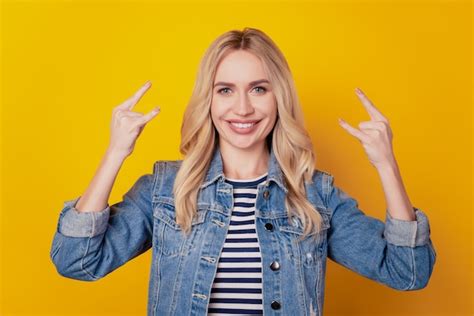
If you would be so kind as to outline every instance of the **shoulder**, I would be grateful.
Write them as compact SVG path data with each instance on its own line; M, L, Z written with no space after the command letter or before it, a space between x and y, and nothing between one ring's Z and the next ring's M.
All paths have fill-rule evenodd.
M313 182L319 184L324 194L328 193L331 186L334 180L334 176L329 172L321 169L315 168L313 175Z
M316 168L315 167L312 178L312 183L306 185L307 195L308 199L315 205L320 208L327 208L327 198L329 194L331 185L333 180L333 175L326 171Z
M159 160L154 163L153 168L153 196L164 196L171 197L172 195L174 181L177 173L181 165L183 160Z
M327 181L334 177L333 176L333 175L327 171L321 169L315 168L314 171L313 175L313 179L319 181Z
M181 165L183 160L159 160L155 162L153 166L153 174L155 175L168 171L177 171Z

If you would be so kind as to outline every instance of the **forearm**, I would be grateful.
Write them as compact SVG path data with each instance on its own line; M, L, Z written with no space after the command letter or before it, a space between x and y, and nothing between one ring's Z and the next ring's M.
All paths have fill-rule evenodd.
M101 161L101 162L91 182L86 190L77 203L75 207L79 212L87 212L100 211L106 208L108 204L108 200L114 183L120 169L126 157L107 150Z
M393 218L408 221L415 221L416 219L415 213L404 186L398 165L395 158L390 162L388 162L376 168L382 183L383 188L388 211Z

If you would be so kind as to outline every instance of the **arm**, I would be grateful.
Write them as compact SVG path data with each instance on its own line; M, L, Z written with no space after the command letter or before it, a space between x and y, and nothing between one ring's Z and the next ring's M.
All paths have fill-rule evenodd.
M60 214L50 253L50 257L61 275L78 280L91 281L99 279L150 248L152 243L152 200L151 193L154 176L149 174L140 177L129 191L123 196L123 200L111 206L107 202L114 182L123 162L133 151L137 138L141 133L148 122L154 118L159 112L159 107L146 114L136 113L131 110L150 87L152 83L148 82L124 102L113 109L110 144L92 181L83 195L73 200L66 201Z
M110 194L114 183L122 165L126 158L125 156L116 153L108 149L101 162L90 184L78 201L75 207L78 212L98 212L103 210L107 207Z
M328 232L328 257L332 260L361 275L398 290L414 290L424 288L427 284L431 275L436 258L436 254L430 238L430 230L428 218L423 211L415 207L413 208L416 218L415 222L392 218L387 210L385 223L378 219L367 215L358 208L358 202L335 185L333 176L326 176L325 180L328 190L326 203L328 208L332 210L331 225Z
M426 286L431 275L436 258L436 254L430 238L430 230L427 216L419 209L411 205L405 190L396 164L392 146L393 134L388 120L360 89L356 89L356 93L367 111L371 120L359 123L360 130L340 119L340 125L350 134L360 141L368 156L369 160L379 173L382 182L387 204L386 219L385 223L375 218L365 215L358 207L357 201L332 184L334 180L332 176L327 176L328 180L325 184L329 190L327 200L328 207L333 211L330 229L328 233L328 256L335 261L362 275L399 290L413 290L422 288Z
M98 280L130 260L151 248L153 227L151 198L154 178L153 174L145 174L138 179L132 187L123 197L122 201L98 211L84 212L78 211L76 204L80 197L65 202L59 218L50 253L50 257L56 267L58 273L66 277L86 281Z

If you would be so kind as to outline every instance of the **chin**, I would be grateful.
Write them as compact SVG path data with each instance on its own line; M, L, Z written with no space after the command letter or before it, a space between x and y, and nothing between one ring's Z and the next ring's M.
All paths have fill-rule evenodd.
M265 139L261 140L249 140L251 139L246 140L242 139L241 141L237 141L236 139L232 139L230 142L227 138L226 140L227 144L235 148L242 149L242 150L251 149L257 147L262 144L265 144Z

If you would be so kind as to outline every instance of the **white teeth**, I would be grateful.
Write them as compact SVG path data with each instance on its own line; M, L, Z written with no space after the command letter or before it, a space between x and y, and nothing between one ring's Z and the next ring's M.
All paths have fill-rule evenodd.
M240 123L234 123L232 122L231 124L239 128L249 128L253 126L254 125L256 124L254 123L248 123L244 124Z

